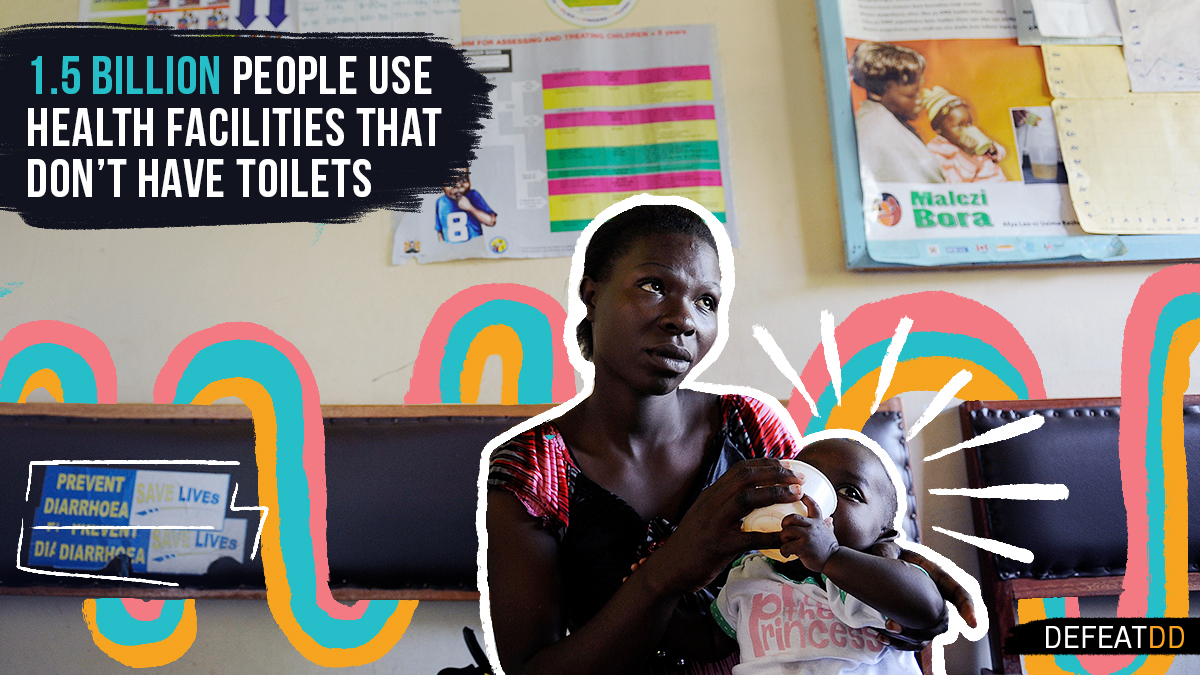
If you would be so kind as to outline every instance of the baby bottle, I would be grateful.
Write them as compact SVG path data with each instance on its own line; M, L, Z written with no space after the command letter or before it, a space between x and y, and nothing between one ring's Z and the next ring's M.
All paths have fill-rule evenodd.
M798 460L781 460L793 473L804 477L803 494L810 496L819 509L822 516L827 517L831 516L837 508L838 501L837 494L832 484L824 474L814 466ZM781 531L783 519L790 514L795 513L810 517L815 517L803 502L792 502L771 505L754 510L743 519L742 531L773 532ZM766 556L781 562L795 559L795 555L789 558L783 556L778 549L759 551Z
M983 155L990 151L996 143L991 139L975 125L971 125L961 130L962 135L968 142L969 148L974 155Z

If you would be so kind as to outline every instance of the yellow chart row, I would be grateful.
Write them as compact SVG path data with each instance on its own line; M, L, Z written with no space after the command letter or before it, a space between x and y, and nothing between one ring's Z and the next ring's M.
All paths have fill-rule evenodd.
M703 187L677 188L632 192L615 192L554 195L549 198L550 217L552 221L570 220L589 220L609 206L625 198L641 193L663 196L681 196L697 202L712 212L726 212L723 188L719 186L705 186Z

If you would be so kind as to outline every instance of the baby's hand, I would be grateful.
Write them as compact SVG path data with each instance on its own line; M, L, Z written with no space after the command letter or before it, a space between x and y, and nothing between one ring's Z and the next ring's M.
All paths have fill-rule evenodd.
M787 516L782 522L780 553L785 556L797 556L810 571L821 573L827 562L839 548L832 526L832 519L823 517L820 508L810 496L806 495L802 499L812 517L806 517L796 514Z
M463 196L459 197L457 201L457 205L460 209L465 210L472 209L473 205L467 196L464 194Z

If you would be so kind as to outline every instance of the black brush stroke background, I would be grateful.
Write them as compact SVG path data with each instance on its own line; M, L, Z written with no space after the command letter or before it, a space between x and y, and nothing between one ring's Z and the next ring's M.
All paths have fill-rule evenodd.
M189 31L80 23L26 25L0 31L0 86L6 95L0 107L0 209L17 212L31 226L54 229L100 229L286 222L352 222L374 209L418 210L422 194L439 192L457 170L473 161L483 119L490 116L489 85L449 43L424 34L295 34L240 31ZM340 122L346 139L341 146L299 147L183 146L190 110L175 118L185 129L176 133L176 147L165 145L168 107L200 108L207 128L211 108L250 108L252 138L261 139L261 108L341 108L346 115ZM27 146L28 108L42 108L71 107L64 138L72 138L76 108L89 107L95 141L95 107L154 107L154 146L133 147L130 133L125 147L115 146L116 126L106 123L105 136L114 146ZM133 56L136 85L145 88L145 55L155 56L155 87L164 87L165 56L219 56L220 95L92 94L92 56ZM249 198L242 198L242 168L234 161L239 158L300 160L300 189L309 189L309 161L313 158L368 159L372 192L363 199L353 195L353 171L346 169L346 197L338 198L335 166L325 166L323 188L331 191L330 198L261 197L253 187ZM327 57L328 82L336 88L339 56L355 55L354 95L321 95L316 81L309 81L306 93L255 95L252 80L242 83L241 95L233 95L234 56L273 56L268 85L273 85L275 60L283 55ZM182 162L179 166L183 197L138 198L138 158L159 158L159 186L168 159L223 159L219 198L189 197ZM427 116L420 113L423 146L362 146L362 129L357 107L398 108L399 129L403 130L404 108L442 108L436 120L436 147L427 146ZM28 197L28 158L44 159L48 168L54 159L92 158L93 197ZM425 84L433 93L375 94L370 91L368 58L430 56ZM62 93L62 56L79 56L80 86L77 94ZM124 158L121 198L113 198L111 168L96 169L97 158ZM30 61L42 56L42 95L35 95L35 70ZM276 141L278 118L271 114L271 141ZM132 114L125 121L131 131ZM315 135L323 139L327 127Z

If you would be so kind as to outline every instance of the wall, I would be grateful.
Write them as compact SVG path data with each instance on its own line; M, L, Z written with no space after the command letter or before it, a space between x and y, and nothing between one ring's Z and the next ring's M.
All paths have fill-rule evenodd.
M716 23L731 137L733 181L741 236L729 344L706 378L712 382L749 385L783 398L791 389L751 337L750 325L766 325L796 365L803 364L819 342L819 314L828 309L841 321L858 306L890 296L927 290L947 290L985 303L1010 320L1026 339L1041 363L1048 396L1117 396L1123 323L1139 285L1162 265L1045 269L855 273L845 272L814 7L809 1L644 0L619 27L699 23ZM568 259L388 266L390 215L375 213L352 225L285 224L166 230L58 233L31 229L10 213L0 216L0 283L24 282L0 302L0 333L31 319L58 319L87 328L106 342L116 363L122 402L149 402L153 380L173 346L195 331L226 321L256 321L291 341L310 362L326 404L401 403L423 330L441 302L463 288L486 281L527 283L565 302ZM125 672L91 645L76 600L0 598L0 671L17 673L77 668L82 672ZM305 672L305 663L287 644L260 602L201 602L197 646L168 670L181 673L223 672L230 661L250 662L259 673ZM479 621L472 605L424 603L397 651L362 672L434 673L441 667L468 663L457 631ZM464 36L569 29L539 0L462 0ZM923 496L921 509L926 541L974 572L975 550L928 529L931 523L970 533L970 518L964 498ZM76 19L78 4L72 0L5 0L0 6L0 25ZM914 456L958 442L956 412L942 414L914 443ZM942 461L926 468L918 486L951 487L966 484L961 461ZM984 662L982 645L958 644L949 649L948 672L976 672ZM919 415L929 395L910 395L905 400L910 420ZM499 399L493 368L483 392Z

